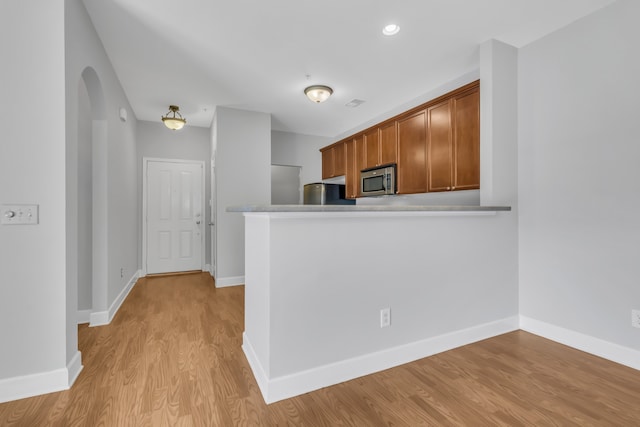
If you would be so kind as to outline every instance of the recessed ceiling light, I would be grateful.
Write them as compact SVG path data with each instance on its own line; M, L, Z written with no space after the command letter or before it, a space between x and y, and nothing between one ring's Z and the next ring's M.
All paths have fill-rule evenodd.
M384 27L382 31L384 35L390 36L394 35L398 33L400 29L400 26L396 24L389 24Z

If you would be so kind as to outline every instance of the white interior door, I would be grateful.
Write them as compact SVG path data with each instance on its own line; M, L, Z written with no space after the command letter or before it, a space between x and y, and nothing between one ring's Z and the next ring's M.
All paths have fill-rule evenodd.
M203 248L204 244L203 203L203 162L146 160L146 272L149 274L198 270L202 270Z

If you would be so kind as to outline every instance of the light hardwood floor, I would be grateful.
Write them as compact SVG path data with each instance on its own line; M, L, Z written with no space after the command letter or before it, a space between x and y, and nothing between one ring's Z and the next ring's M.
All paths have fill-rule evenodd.
M589 426L640 426L640 372L520 331L503 335L381 372L266 406L240 347L243 328L243 287L215 289L208 273L140 279L110 325L93 328L79 327L79 346L82 353L84 369L72 390L0 404L0 426L223 426Z

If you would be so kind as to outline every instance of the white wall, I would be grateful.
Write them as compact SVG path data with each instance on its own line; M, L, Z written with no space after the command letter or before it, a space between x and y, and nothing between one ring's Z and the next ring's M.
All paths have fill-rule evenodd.
M139 121L137 129L137 142L138 146L137 159L139 168L138 185L138 209L142 213L142 188L143 184L142 169L142 162L144 157L203 161L205 165L205 211L204 220L206 225L210 216L209 198L211 193L210 188L210 169L209 164L211 156L210 135L210 129L187 125L179 131L168 130L159 119L158 122ZM211 236L210 228L205 226L205 242L206 246L205 261L210 259ZM140 246L139 251L140 266L144 261L142 257L142 250ZM142 232L140 228L139 238L142 242Z
M131 280L135 278L138 271L138 235L140 216L138 209L138 197L136 184L138 180L138 166L136 152L136 129L137 121L124 92L81 0L66 0L66 11L66 69L68 146L74 151L82 141L77 141L79 111L78 98L78 85L86 68L90 67L95 71L104 95L104 115L101 119L99 126L103 127L106 137L99 157L103 157L104 177L103 190L99 197L104 198L104 218L98 225L104 227L104 271L99 272L105 283L104 295L93 295L94 311L108 312ZM128 121L120 121L119 108L125 108L128 113ZM71 200L75 195L71 190L68 201L70 206L78 202ZM94 163L93 172L95 181L96 167ZM78 176L81 182L86 177Z
M480 158L480 199L483 206L508 204L515 210L517 206L518 171L517 167L518 109L518 69L518 50L512 46L495 40L489 40L480 45L480 70L481 84L480 111L481 119ZM517 226L515 226L512 233L517 234Z
M212 155L215 167L216 228L216 286L222 286L244 283L244 220L241 214L226 212L226 208L230 206L253 204L270 204L271 191L270 184L271 146L271 119L269 114L234 109L223 107L217 107L212 126Z
M331 138L299 134L279 131L271 131L271 163L277 165L301 166L301 184L304 185L310 183L322 181L321 155L320 148L327 146L335 141Z
M0 181L8 184L1 187L0 199L2 203L34 203L40 205L40 223L34 226L0 227L0 283L0 333L5 351L0 352L0 401L63 389L74 381L81 368L80 355L77 349L78 267L79 229L77 225L79 184L87 178L87 169L78 167L78 139L86 137L86 116L78 110L86 107L85 100L80 101L82 72L89 66L95 69L104 91L106 102L103 124L107 135L104 164L108 169L108 211L105 215L106 228L111 225L107 249L105 305L113 301L137 270L137 231L136 192L131 183L136 181L135 118L126 123L121 123L116 114L120 106L132 111L80 0L41 1L3 5L0 26L3 38L12 42L3 45L0 54L8 66L2 68L2 116L10 118L15 125L5 131L3 138L11 143L1 144ZM125 270L125 278L120 277L120 268Z
M640 351L640 330L631 327L631 308L640 309L640 227L639 223L640 201L640 145L638 141L638 95L640 91L640 25L640 2L621 0L521 49L519 53L519 181L520 216L520 311L523 316Z
M270 272L271 336L271 375L277 377L491 322L514 316L518 314L517 281L517 265L503 262L511 257L512 242L508 232L510 211L492 216L456 216L383 218L373 217L339 218L272 219L271 224ZM392 328L380 329L379 310L389 306L392 311ZM361 252L366 248L376 248L382 242L395 250Z
M3 130L0 146L0 203L39 204L40 224L16 226L0 225L0 335L1 339L0 362L0 402L27 395L64 388L67 379L66 365L77 353L77 344L67 334L66 252L65 247L65 65L64 0L35 0L28 2L3 2L0 17L0 36L7 42L0 44L0 55L3 65L0 69L0 116L12 124ZM36 375L43 380L43 384L33 385L24 375ZM67 354L67 338L76 350ZM77 304L75 292L72 299L74 314Z

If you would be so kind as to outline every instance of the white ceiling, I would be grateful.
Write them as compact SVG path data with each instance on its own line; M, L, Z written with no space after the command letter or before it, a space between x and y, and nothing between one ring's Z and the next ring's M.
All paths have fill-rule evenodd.
M272 129L299 133L334 137L477 68L479 44L493 38L520 47L604 6L614 0L180 0L83 0L136 115L139 120L159 121L171 104L178 104L189 125L210 127L216 105L272 113ZM325 103L315 104L306 99L302 89L313 84L325 84L334 88L334 95ZM401 26L400 33L392 37L382 36L382 27L391 21ZM344 105L355 98L367 101L356 109Z

